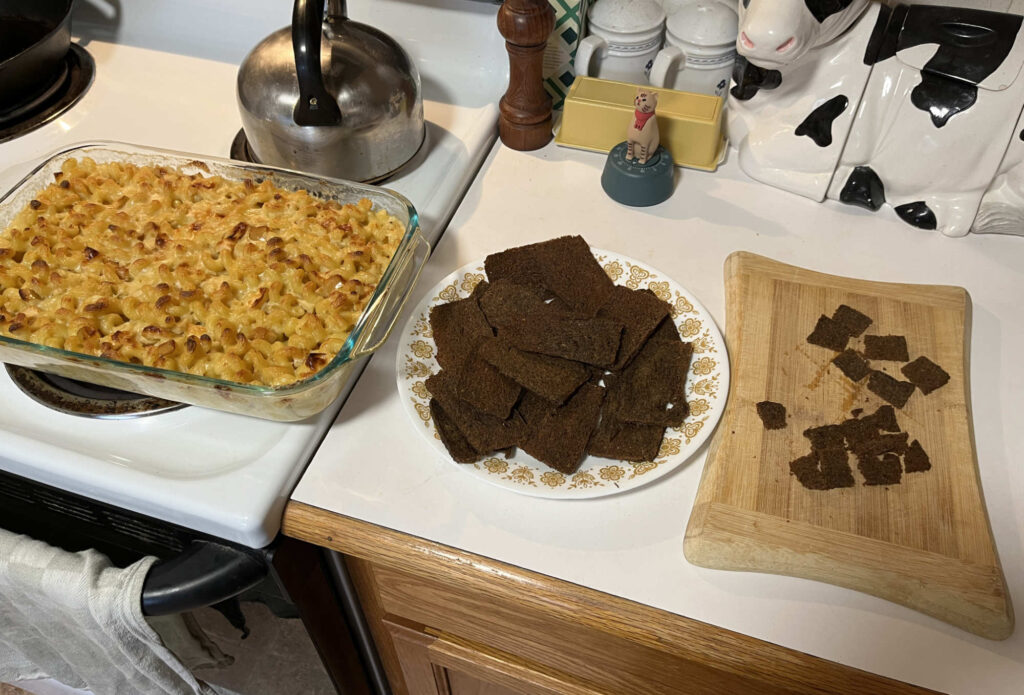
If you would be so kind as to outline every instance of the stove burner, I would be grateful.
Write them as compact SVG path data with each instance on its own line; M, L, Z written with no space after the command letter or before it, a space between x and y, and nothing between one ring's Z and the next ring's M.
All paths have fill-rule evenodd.
M229 157L234 160L257 164L262 164L253 151L243 129L240 129L233 140L230 147L229 153ZM368 184L378 185L388 180L405 171L411 162L418 159L424 148L422 143L420 149L412 159L394 170L376 179L361 182ZM426 136L423 141L426 142Z
M76 44L72 44L68 52L63 66L59 69L53 82L39 94L25 102L0 110L0 144L36 129L56 118L80 100L91 84L95 73L95 61L85 49Z
M58 375L35 371L24 367L7 364L6 370L20 390L41 404L63 413L79 416L102 419L128 419L161 413L182 408L184 404L69 379Z

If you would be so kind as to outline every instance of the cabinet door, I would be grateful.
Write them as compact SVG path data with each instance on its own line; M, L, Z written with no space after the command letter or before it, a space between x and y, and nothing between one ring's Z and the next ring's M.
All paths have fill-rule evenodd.
M584 687L560 675L541 671L513 658L448 636L439 637L384 619L384 624L390 636L400 664L408 695L602 695L599 691Z

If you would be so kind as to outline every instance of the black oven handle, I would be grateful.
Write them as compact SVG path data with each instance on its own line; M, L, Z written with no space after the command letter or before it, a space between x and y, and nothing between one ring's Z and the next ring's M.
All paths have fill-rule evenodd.
M266 559L257 551L248 550L199 539L175 557L157 562L151 568L143 584L142 609L144 616L158 616L190 611L232 598L253 587L267 576L269 569Z

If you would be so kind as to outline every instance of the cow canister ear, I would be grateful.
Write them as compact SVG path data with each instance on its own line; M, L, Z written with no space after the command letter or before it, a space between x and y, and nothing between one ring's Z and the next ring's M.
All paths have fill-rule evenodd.
M651 92L648 96L653 108L657 106L658 98L658 92Z

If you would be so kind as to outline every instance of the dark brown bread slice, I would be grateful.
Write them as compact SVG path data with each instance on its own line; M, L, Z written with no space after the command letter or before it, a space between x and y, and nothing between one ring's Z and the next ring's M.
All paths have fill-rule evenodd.
M864 339L864 354L867 359L872 360L893 361L908 362L909 356L905 336L897 335L880 336L876 335L867 335Z
M866 315L844 304L838 307L831 318L835 322L842 326L850 337L858 337L873 323L872 319Z
M496 368L500 373L513 380L523 387L557 404L564 403L589 376L588 369L581 364L555 357L521 351L502 338L493 338L481 341L478 350L481 357Z
M457 368L471 355L479 338L492 336L493 332L486 320L475 298L471 297L431 307L430 322L434 342L437 348L437 361L443 369Z
M862 358L857 352L850 348L848 348L831 360L844 374L848 378L853 381L858 382L870 374L870 367L867 361Z
M598 457L638 462L651 461L657 457L666 428L662 426L619 422L608 416L603 416L587 448L587 453Z
M809 428L803 431L803 436L808 439L811 443L812 450L818 450L840 448L844 446L843 428L839 425L825 425L813 428Z
M442 442L453 459L459 463L472 463L478 461L482 454L475 450L440 405L436 398L432 398L429 405L432 418Z
M943 386L949 381L950 375L938 365L926 357L921 356L901 368L902 373L926 395Z
M866 455L858 457L858 467L865 479L865 485L891 485L901 483L901 466L899 456L893 453L886 453L879 456Z
M779 403L768 401L763 401L756 404L757 413L762 421L764 428L770 430L783 429L786 425L786 411L785 406Z
M566 236L535 244L515 248L491 255L485 259L485 269L491 283L505 278L523 284L539 284L564 301L572 310L592 317L605 302L607 294L614 285L593 256L586 241L581 236Z
M667 341L653 341L644 346L632 363L610 383L607 411L617 420L643 424L674 426L682 424L689 412L685 397L685 385L693 350L692 343L678 343Z
M830 448L816 451L820 470L825 483L826 489L853 487L855 484L847 453L843 448Z
M908 434L905 432L893 434L879 434L871 438L856 443L856 445L850 447L851 451L859 455L877 455L888 453L903 454L907 449Z
M602 388L588 384L582 387L566 404L541 416L535 424L531 424L529 434L521 444L521 448L536 459L569 476L578 469L586 452L587 445L597 425L605 392Z
M650 340L654 341L663 340L674 342L681 342L682 340L674 320L671 316L667 316L661 323L651 336Z
M448 415L453 423L469 442L472 447L483 454L518 445L525 434L526 427L522 419L514 412L510 418L504 420L483 413L459 398L457 386L457 376L448 370L444 370L426 379L426 387Z
M930 470L932 466L929 457L920 444L918 440L914 440L910 445L904 456L904 468L906 473L921 472Z
M569 313L568 307L559 299L546 300L544 289L539 285L522 285L507 279L490 282L486 291L479 297L479 303L488 323L500 331L501 326L511 320L531 313L549 311L563 313Z
M611 370L620 371L629 363L671 311L671 306L650 292L634 290L623 286L614 286L608 295L608 299L598 312L598 317L612 319L620 322L625 326L618 357Z
M885 432L901 432L900 427L896 419L894 407L890 405L882 405L875 412L862 418L878 430Z
M884 400L896 407L902 408L915 390L914 383L897 380L883 372L873 370L869 377L867 388Z
M792 474L796 476L798 480L805 488L813 490L826 490L828 487L822 474L818 458L815 451L790 462L789 466Z
M524 390L515 412L521 417L526 426L527 434L548 414L552 412L558 407L550 401L528 390Z
M479 348L484 341L493 341L495 338L483 338L478 341L476 351L468 358L464 364L455 370L459 375L458 394L461 399L485 413L501 419L508 418L521 393L521 387L517 382L504 375L484 358Z
M618 354L623 326L620 322L601 318L580 318L555 315L549 312L537 312L513 319L503 326L501 333L514 346L524 351L539 353L603 367L610 367L615 361Z
M807 342L833 350L837 352L841 352L846 349L849 338L849 334L846 328L832 319L821 314L813 331L807 338Z

